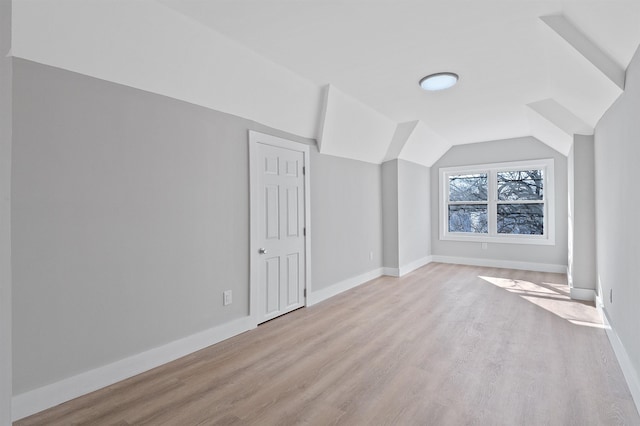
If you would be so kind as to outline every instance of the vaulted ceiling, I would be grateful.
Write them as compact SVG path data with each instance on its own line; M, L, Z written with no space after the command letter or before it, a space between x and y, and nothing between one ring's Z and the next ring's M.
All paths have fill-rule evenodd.
M495 1L391 0L117 0L13 0L13 55L172 97L248 118L293 134L317 139L320 152L376 163L397 157L429 166L453 145L527 136L534 136L565 155L569 151L574 133L590 134L603 114L624 90L624 72L640 43L640 0L585 0L563 1L508 0ZM458 85L440 92L423 92L417 83L424 75L447 70L461 75Z
M565 154L569 151L572 133L590 133L603 113L624 89L624 72L640 42L640 2L608 0L594 1L432 1L356 1L307 0L303 1L244 0L225 1L184 0L161 0L165 5L220 32L261 55L322 86L330 85L325 96L325 130L321 149L331 153L370 157L372 150L386 158L405 155L422 163L430 164L451 145L532 135ZM384 117L371 118L374 127L367 143L339 136L349 123L340 123L356 116L344 102L345 95L353 98ZM422 76L441 71L451 71L460 75L460 82L451 89L438 92L424 92L417 85Z

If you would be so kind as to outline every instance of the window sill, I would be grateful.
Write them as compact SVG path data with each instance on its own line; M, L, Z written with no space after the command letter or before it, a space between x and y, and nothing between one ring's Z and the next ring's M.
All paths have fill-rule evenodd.
M551 246L555 245L555 239L547 236L535 236L513 235L496 236L482 235L460 235L446 234L440 236L439 240L446 241L475 242L501 244L511 244L534 245L546 245Z

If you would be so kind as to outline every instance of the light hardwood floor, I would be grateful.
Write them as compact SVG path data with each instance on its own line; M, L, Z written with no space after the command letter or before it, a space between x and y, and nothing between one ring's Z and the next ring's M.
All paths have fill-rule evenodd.
M148 372L19 421L17 425L209 425L582 425L640 425L640 419L594 306L570 300L564 275L432 263L402 278L382 277L310 308L304 308L264 324L258 328Z

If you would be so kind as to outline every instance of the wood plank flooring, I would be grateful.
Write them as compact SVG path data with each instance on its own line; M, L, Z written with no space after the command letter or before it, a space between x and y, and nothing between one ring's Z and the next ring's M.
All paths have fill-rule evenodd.
M382 277L312 307L300 309L240 335L163 366L17 422L17 425L481 425L640 425L640 419L594 306L570 300L565 275L432 263L402 278Z

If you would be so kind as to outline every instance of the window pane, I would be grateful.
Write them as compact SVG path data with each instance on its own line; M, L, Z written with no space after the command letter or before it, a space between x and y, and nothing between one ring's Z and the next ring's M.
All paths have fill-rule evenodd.
M499 204L497 207L497 223L498 233L505 234L543 235L544 227L544 204L539 204Z
M498 186L498 200L543 200L543 170L522 170L520 171L497 172Z
M449 177L449 201L486 201L488 192L487 187L487 174L472 174L468 175L457 175Z
M477 205L450 205L448 209L448 214L449 232L488 233L487 216L487 205Z

